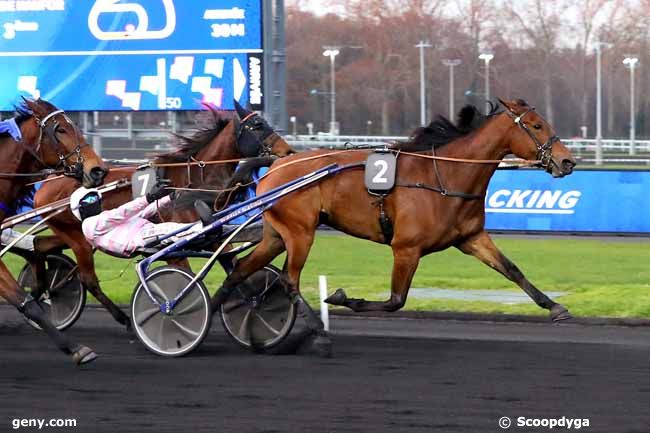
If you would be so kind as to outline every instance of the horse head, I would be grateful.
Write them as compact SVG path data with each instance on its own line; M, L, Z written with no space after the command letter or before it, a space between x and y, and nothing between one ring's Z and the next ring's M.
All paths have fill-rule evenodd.
M73 122L67 117L64 111L59 109L50 103L41 99L35 100L24 99L25 108L31 112L33 121L26 121L21 126L25 147L44 168L50 168L63 169L66 176L74 177L81 181L84 187L95 187L101 185L108 170L102 159L90 148L83 135Z
M540 166L554 177L563 177L572 173L576 161L570 151L557 135L552 127L545 119L523 100L505 101L498 99L505 108L505 112L513 121L517 127L511 129L512 133L510 137L510 149L516 156L527 159L536 159L540 161Z
M236 101L234 101L236 111L233 118L235 138L239 152L243 157L252 157L273 155L283 157L295 153L295 150L267 123L265 119L253 111L248 110L244 108Z

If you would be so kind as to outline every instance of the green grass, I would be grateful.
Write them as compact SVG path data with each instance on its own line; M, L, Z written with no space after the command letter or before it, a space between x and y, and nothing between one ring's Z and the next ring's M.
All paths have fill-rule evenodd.
M650 240L618 240L604 241L593 239L528 239L499 236L495 241L505 254L519 266L530 281L543 291L560 291L568 294L556 300L567 306L574 315L585 316L650 317ZM339 287L345 288L349 296L378 300L384 299L389 291L392 257L390 248L345 236L321 234L317 238L302 276L302 289L309 301L317 301L317 275L327 275L330 292ZM454 249L422 258L412 286L466 289L508 289L520 291L516 286L472 257L466 256ZM97 271L103 288L111 298L120 303L128 303L136 281L133 264L98 253L96 257ZM535 305L505 305L496 303L411 299L407 303L406 308L412 310L458 311L530 314L547 314ZM214 292L224 277L220 269L215 269L206 281L210 292ZM23 264L22 259L9 255L3 259L15 275ZM199 261L195 261L193 266L198 269ZM124 275L119 272L126 268Z

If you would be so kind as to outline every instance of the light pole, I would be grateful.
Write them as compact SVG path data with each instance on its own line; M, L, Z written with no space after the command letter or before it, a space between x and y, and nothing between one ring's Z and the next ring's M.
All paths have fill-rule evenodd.
M596 165L602 165L603 154L602 147L602 48L610 45L601 41L595 42L597 57L597 106L596 129L596 153L595 157L596 161Z
M635 68L639 60L637 57L628 56L622 61L630 70L630 146L629 155L636 155L635 142L635 97L634 74Z
M292 124L292 128L293 136L296 137L297 135L297 120L296 116L291 116L290 119L289 119Z
M491 107L490 102L490 67L489 69L490 62L495 56L491 53L488 52L479 54L479 59L484 60L485 64L485 88L486 110L486 114L490 114L489 113Z
M462 63L460 59L443 59L442 62L444 65L449 67L449 119L453 122L455 113L454 102L454 68Z
M432 46L429 42L421 41L414 47L419 48L420 62L420 120L421 126L425 126L426 122L426 87L425 78L424 55L424 48L428 48Z
M340 52L337 47L324 47L323 55L330 58L331 90L331 101L330 99L331 108L330 134L334 135L337 133L336 120L336 99L335 76L335 58Z

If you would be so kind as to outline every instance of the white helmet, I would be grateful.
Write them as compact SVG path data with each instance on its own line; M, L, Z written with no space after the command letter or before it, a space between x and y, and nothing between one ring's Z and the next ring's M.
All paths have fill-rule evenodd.
M89 196L99 196L101 199L101 194L98 189L90 188L80 187L71 194L70 199L70 207L71 211L76 218L81 221L80 208L80 204L83 199Z

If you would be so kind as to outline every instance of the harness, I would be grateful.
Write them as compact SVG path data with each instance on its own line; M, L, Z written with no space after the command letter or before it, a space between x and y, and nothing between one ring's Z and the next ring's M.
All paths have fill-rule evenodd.
M83 173L83 157L81 154L81 149L89 144L80 145L78 137L77 129L71 120L65 114L65 110L56 110L46 116L41 120L35 117L36 122L39 126L39 138L35 153L29 147L24 146L36 159L39 163L48 168L55 168L62 167L64 176L80 178ZM75 132L75 148L71 151L67 153L57 136L56 131L60 125L59 121L54 117L61 114L67 124L71 126ZM56 167L52 167L45 163L36 153L40 151L44 132L55 148L59 161ZM76 154L76 160L74 164L67 164L67 159Z
M244 157L263 156L268 156L272 154L272 145L267 143L268 138L277 134L265 120L255 112L251 112L244 117L239 124L235 134L238 149Z
M267 143L271 137L279 137L272 127L260 116L255 112L250 112L240 121L235 132L235 137L237 149L243 158L271 156L272 152L273 144ZM193 157L189 157L186 164L187 176L187 181L186 188L192 186L191 179L191 168L195 165L200 168L200 178L202 184L204 177L204 170L208 162L198 160ZM175 164L154 164L158 167L165 167L172 166ZM241 160L237 159L232 161L228 160L218 162L238 162Z
M541 143L526 124L521 120L530 112L535 111L535 107L530 108L519 116L512 112L506 107L505 111L515 124L524 130L532 140L537 149L536 157L539 161L539 166L544 169L548 170L552 162L552 147L555 142L560 141L560 138L556 135L551 136L545 143ZM432 146L432 162L434 171L439 187L437 187L420 182L408 184L395 183L395 187L423 189L441 194L443 196L460 198L464 200L480 200L484 199L484 195L473 194L456 191L450 191L446 188L438 168L437 162L438 158L435 153L435 147ZM379 223L386 243L390 245L393 235L393 227L390 218L386 213L384 209L384 201L386 197L392 190L387 191L380 193L374 192L368 189L368 193L379 197L375 205L379 207ZM468 160L463 162L473 163L473 161ZM399 150L395 155L399 155Z
M528 113L535 111L535 107L532 107L520 115L517 115L506 108L506 113L513 119L514 123L523 129L533 141L537 149L536 159L540 160L540 167L548 170L552 161L552 147L555 142L560 141L559 136L555 135L551 136L545 143L541 143L526 124L521 121Z
M46 116L42 120L31 114L39 127L39 135L37 144L35 149L31 147L23 141L23 135L14 118L0 122L0 133L7 133L18 143L45 169L35 173L0 173L0 177L38 177L45 176L62 171L64 176L79 178L83 175L83 157L80 150L86 145L82 146L79 142L77 133L75 139L76 144L75 149L67 153L57 136L56 131L60 124L56 117L57 115L61 114L66 122L70 125L76 133L76 128L72 122L65 114L64 110L56 110ZM46 135L54 147L58 157L58 164L55 166L51 166L44 161L40 154L43 139L43 135ZM10 215L15 213L15 209L8 205L4 202L0 200L0 210ZM76 162L68 165L67 160L76 153Z

